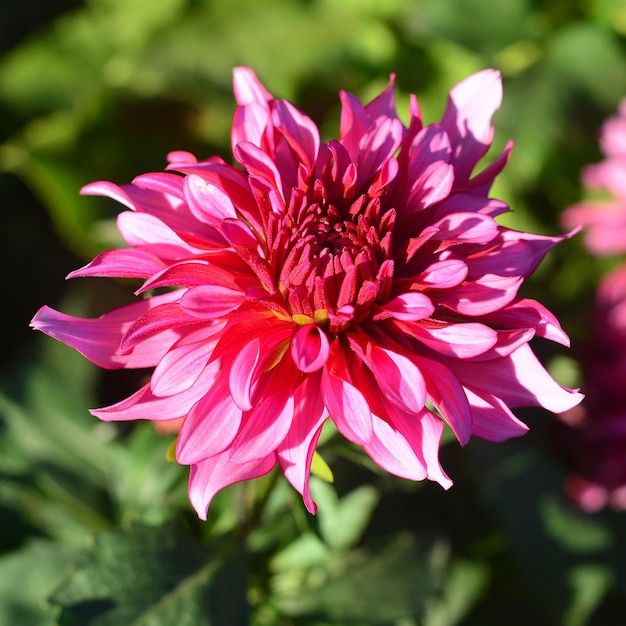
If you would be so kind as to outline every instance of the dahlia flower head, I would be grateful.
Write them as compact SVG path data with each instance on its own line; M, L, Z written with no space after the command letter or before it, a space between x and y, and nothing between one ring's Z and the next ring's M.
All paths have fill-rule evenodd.
M225 486L264 475L278 465L312 514L316 509L309 487L311 464L324 423L331 419L339 434L362 448L382 470L412 480L432 479L447 489L452 483L439 463L439 442L446 422L462 446L474 435L495 442L524 434L527 429L510 408L535 405L560 413L579 403L581 395L556 383L539 362L528 343L536 335L567 345L569 340L553 315L538 302L517 296L519 288L549 250L568 235L551 237L502 228L494 219L509 208L489 195L489 188L509 157L511 142L488 168L472 173L493 140L491 117L502 101L500 73L485 69L453 87L441 122L423 125L417 99L411 96L408 128L396 114L393 80L369 105L342 91L339 139L323 143L315 123L287 101L274 99L249 68L234 69L235 111L231 137L235 166L215 157L200 162L188 152L169 153L167 172L139 175L129 186L100 181L86 186L82 193L109 196L127 207L116 223L128 247L106 251L68 277L100 276L142 279L138 301L93 319L80 319L43 306L31 326L71 346L102 368L154 368L149 382L126 400L91 412L102 420L182 420L176 447L177 462L190 466L189 499L203 520L213 496Z
M580 224L584 225L585 245L590 253L597 256L626 253L626 98L621 103L617 115L609 118L604 122L600 135L600 148L605 158L601 162L589 165L582 172L582 184L591 191L602 191L609 194L609 198L584 201L569 208L562 214L562 222L568 229Z

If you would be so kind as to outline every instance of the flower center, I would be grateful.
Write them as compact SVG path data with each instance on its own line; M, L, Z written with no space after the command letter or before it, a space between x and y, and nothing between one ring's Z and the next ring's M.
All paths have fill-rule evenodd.
M391 257L391 237L395 213L392 209L381 216L381 199L361 195L346 208L338 208L334 203L317 201L303 203L297 206L292 202L286 216L276 222L274 244L272 248L272 263L278 274L279 287L292 314L324 321L320 324L335 334L347 329L350 325L364 321L370 314L374 304L389 296L393 267ZM326 315L319 313L326 310Z

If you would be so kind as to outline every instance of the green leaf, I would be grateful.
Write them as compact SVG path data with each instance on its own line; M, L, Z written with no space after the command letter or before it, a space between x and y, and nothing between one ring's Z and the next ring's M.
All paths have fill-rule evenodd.
M55 610L45 602L48 596L60 582L71 559L75 557L74 553L59 545L47 541L35 540L19 551L0 557L0 624L26 626L53 626Z
M323 539L331 548L338 551L345 550L355 546L369 523L372 514L379 499L379 493L375 488L369 485L364 485L356 489L339 499L333 487L312 476L311 483L312 496L318 505L319 528Z
M52 596L51 602L61 608L59 626L207 626L235 626L247 623L247 607L245 593L244 553L240 541L231 537L210 547L199 544L172 523L162 527L154 527L134 525L129 528L96 535L87 559L72 572L68 579Z
M325 565L319 564L300 570L290 570L277 575L272 580L274 603L283 614L294 617L307 617L327 620L331 622L366 624L394 624L404 619L425 614L426 607L438 593L448 560L448 547L436 539L429 544L423 539L418 543L411 533L401 533L374 549L331 554Z

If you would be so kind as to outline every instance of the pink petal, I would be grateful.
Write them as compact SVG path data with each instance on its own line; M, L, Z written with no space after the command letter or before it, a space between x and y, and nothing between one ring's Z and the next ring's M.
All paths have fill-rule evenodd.
M366 444L372 437L372 415L368 404L361 392L349 382L329 373L326 366L323 371L322 378L322 391L325 404L332 419L343 436L356 444Z
M206 181L202 177L192 174L185 177L184 182L184 194L191 212L198 220L218 228L223 219L238 217L232 202L228 196L224 191L214 184Z
M312 373L322 368L328 359L330 349L328 339L326 335L320 328L313 324L309 324L301 327L295 334L291 342L291 354L294 362L300 371L307 373Z
M508 305L483 317L484 322L510 328L533 328L537 335L556 342L566 346L570 345L569 338L554 315L537 301L525 298L514 301Z
M252 386L256 382L258 374L257 367L260 356L260 343L259 339L254 339L245 345L233 361L230 369L229 378L230 390L234 401L241 410L251 410L253 405L251 400Z
M165 261L172 261L202 253L204 250L189 245L161 220L155 216L145 213L124 212L118 215L117 222L118 228L124 239L130 246L134 246L144 250Z
M373 415L373 434L369 442L363 446L365 450L375 463L390 473L410 480L419 481L426 478L427 472L421 454L421 445L415 450L400 431L396 430L387 422Z
M371 129L359 141L358 175L360 180L366 180L372 176L386 159L393 156L400 145L403 137L404 128L399 119L379 117L374 123Z
M488 243L498 236L500 228L493 218L476 213L450 213L432 225L439 230L434 236L433 234L433 239L447 241L475 243Z
M424 376L428 395L434 405L451 428L461 445L465 445L469 440L472 430L472 416L468 401L458 377L450 369L439 362L416 355L415 360Z
M192 327L198 324L199 320L190 316L182 310L178 302L167 302L153 306L138 317L130 326L122 338L120 345L121 351L126 352L133 350L138 345L165 331L185 327ZM180 297L181 292L172 292Z
M457 312L465 315L476 316L486 315L495 312L509 304L516 296L524 277L504 277L492 274L486 274L478 279L449 290L442 290L437 292L437 299L443 304Z
M449 259L435 262L422 272L416 278L416 282L430 287L436 289L447 289L458 286L464 281L468 273L468 268L466 262L460 259Z
M164 294L164 295L134 303L114 310L96 319L84 319L62 313L45 306L38 311L31 323L32 327L72 347L98 366L108 369L153 367L180 336L169 333L164 335L135 349L132 354L123 354L120 347L123 336L135 321L139 317L151 308L173 299L178 294Z
M174 395L185 391L194 385L206 366L211 355L213 346L207 340L174 348L167 353L160 361L154 371L151 378L151 392L158 397L164 397Z
M473 421L473 434L488 441L499 442L523 435L530 429L514 415L500 398L483 391L464 388L472 409Z
M132 248L123 248L106 251L98 255L87 265L68 274L67 278L85 277L90 276L124 278L148 278L158 272L162 271L165 265L160 259L144 250Z
M259 148L261 148L266 130L271 119L270 111L266 104L252 103L238 107L235 113L231 135L231 146L234 153L238 144L248 142Z
M241 305L246 299L245 295L240 291L217 285L203 285L187 290L180 299L180 306L183 311L196 318L205 319L214 319L224 317Z
M235 483L254 479L269 473L276 464L276 455L273 453L262 459L256 460L243 464L237 464L228 460L228 451L214 456L192 465L190 470L189 487L189 498L200 519L206 520L208 508L211 501L217 492L226 487Z
M232 444L229 459L236 463L244 463L262 458L276 450L287 434L293 421L294 411L294 401L292 393L281 391L265 397L247 414L243 425Z
M426 400L426 388L424 379L418 367L408 358L396 352L375 346L372 350L369 363L376 380L386 399L392 402L401 409L410 413L419 413L422 409Z
M320 145L319 132L314 122L288 102L284 101L278 101L274 104L273 119L274 126L282 132L291 147L298 155L310 172L317 158Z
M150 389L150 384L147 384L128 398L107 407L90 410L91 414L105 421L128 421L140 419L151 420L171 420L185 417L198 400L204 396L213 384L219 370L219 362L207 366L196 380L194 384L186 390L167 397L156 397Z
M437 161L427 165L416 177L408 198L406 202L409 208L411 213L417 210L421 210L445 199L449 194L454 181L454 169L451 165L442 161Z
M242 411L233 401L228 386L228 381L224 375L219 375L213 385L199 400L191 409L182 424L178 439L176 453L178 462L182 464L189 464L196 463L221 452L229 448L239 429L242 418Z
M444 489L448 489L452 486L452 482L443 470L440 464L438 456L439 448L443 431L443 421L429 411L422 411L422 448L427 469L428 479L438 482Z
M430 299L424 294L417 292L409 292L398 295L381 308L396 319L404 321L418 321L429 317L434 311L434 307Z
M481 362L464 361L458 368L453 361L448 361L448 366L455 370L463 385L488 392L501 399L510 407L540 406L555 413L561 413L576 406L583 398L582 394L559 385L548 373L537 359L529 346L525 343L508 357Z
M450 323L444 326L431 328L417 324L412 327L413 335L420 341L430 348L444 355L465 359L477 356L491 349L497 343L497 335L495 331L487 326L477 323L462 323L454 324Z
M458 84L451 90L447 107L440 124L449 135L454 156L453 161L458 179L467 179L480 158L485 154L492 141L494 132L491 122L491 117L500 106L502 98L502 86L499 72L491 69L487 69L472 75Z
M233 87L236 100L240 106L253 103L264 104L273 100L273 96L269 93L258 79L254 71L246 67L235 67L233 70Z
M317 508L310 494L309 483L311 465L316 446L321 433L323 424L328 417L320 389L320 375L306 377L302 384L296 388L294 395L295 402L293 419L289 431L277 448L278 456L282 471L287 479L302 496L307 509L311 514L315 514Z

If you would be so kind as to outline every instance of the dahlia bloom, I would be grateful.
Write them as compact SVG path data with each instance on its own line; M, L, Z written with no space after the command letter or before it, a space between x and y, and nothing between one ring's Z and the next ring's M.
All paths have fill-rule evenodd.
M569 341L555 317L538 302L517 296L520 286L552 247L567 236L552 237L514 231L498 225L494 218L508 209L504 203L488 197L490 186L507 161L512 144L489 166L473 176L473 170L493 141L491 118L501 101L501 78L495 70L482 71L453 87L441 122L423 126L417 100L412 96L408 128L396 114L393 82L366 107L353 94L341 93L340 139L322 143L315 123L291 104L272 97L249 68L234 70L234 90L237 104L231 136L235 167L216 157L199 162L190 153L171 152L167 172L139 175L130 186L99 182L85 186L83 193L109 196L129 208L118 216L118 229L129 247L107 251L68 276L134 277L145 281L136 293L144 298L94 319L79 319L43 306L31 326L63 341L103 368L154 368L150 382L126 400L91 412L103 420L172 420L183 417L176 448L177 461L190 466L189 493L192 504L204 520L213 494L229 484L262 476L278 465L313 514L316 508L308 488L311 463L323 424L330 419L343 437L360 446L384 470L411 480L433 479L447 489L452 483L438 462L439 442L446 422L462 445L473 435L496 442L523 434L527 429L510 408L532 405L560 413L579 403L581 395L556 383L537 360L528 343L536 335L567 345Z
M618 115L608 118L603 125L600 137L600 147L606 159L598 163L589 165L582 171L582 184L590 190L602 190L610 195L609 199L591 200L574 205L563 213L562 222L568 229L580 223L585 225L585 243L590 253L600 256L626 252L626 98L620 105Z

